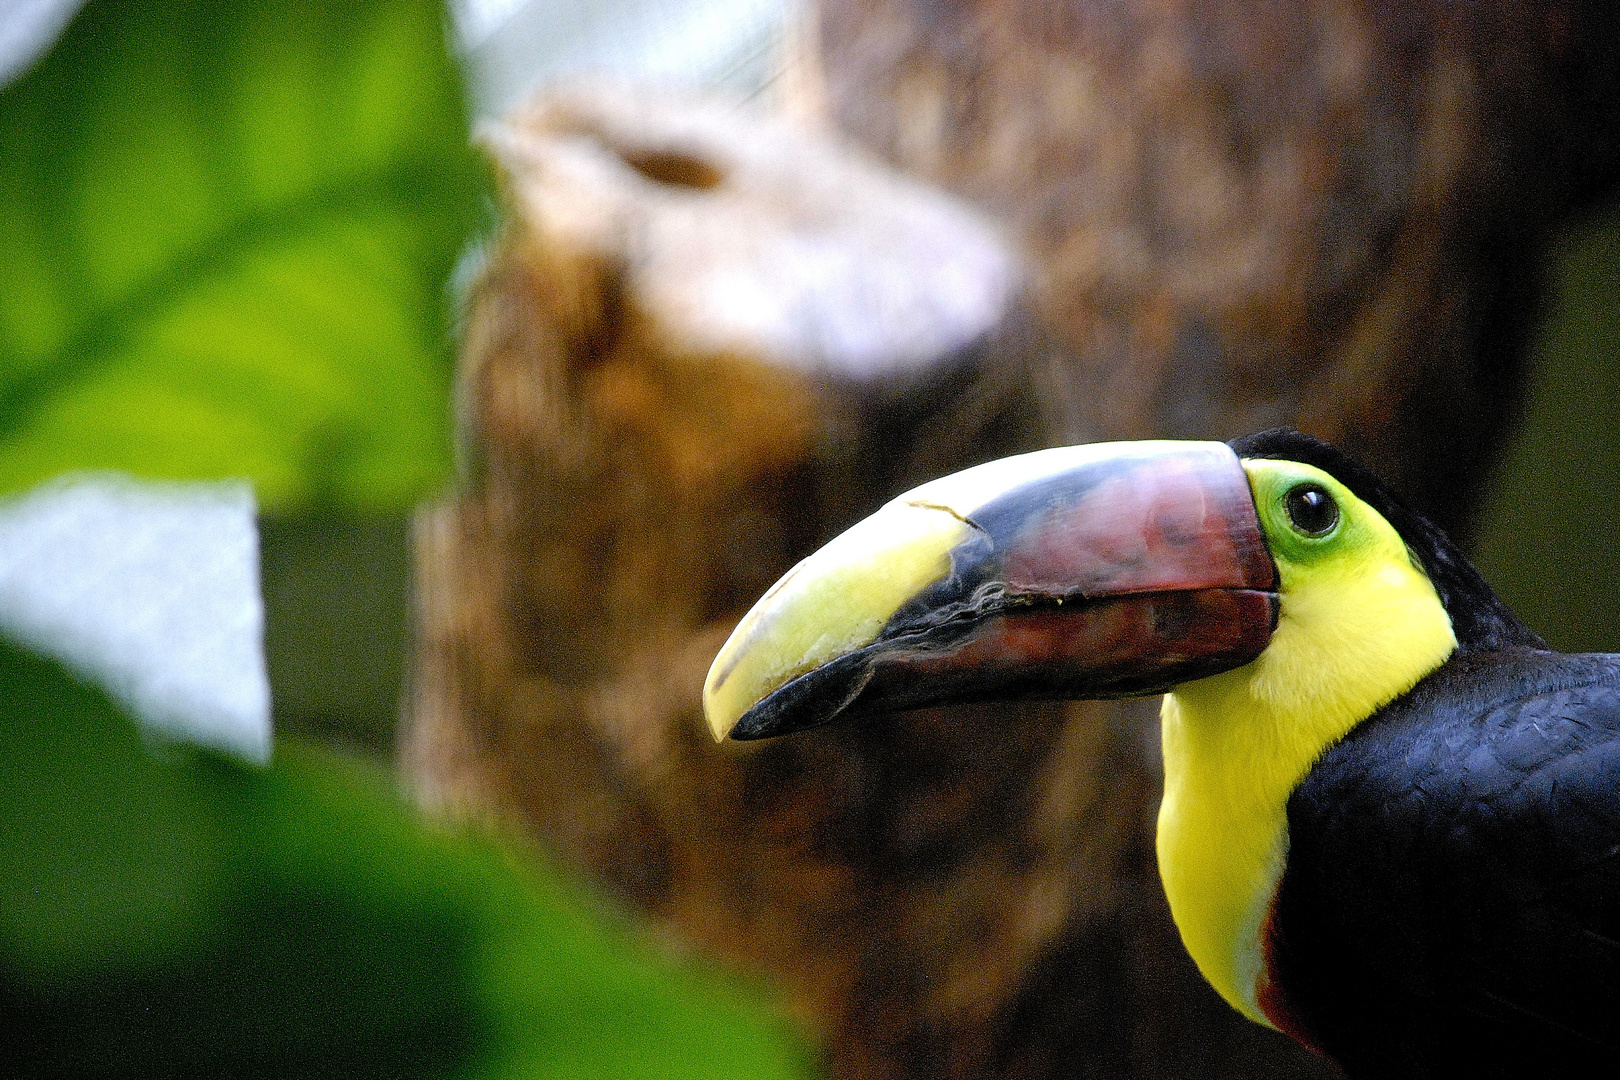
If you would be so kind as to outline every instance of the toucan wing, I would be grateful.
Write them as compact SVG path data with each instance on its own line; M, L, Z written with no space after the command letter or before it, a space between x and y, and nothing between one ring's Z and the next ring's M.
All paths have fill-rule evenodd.
M1289 801L1290 855L1273 918L1274 972L1320 1045L1356 1075L1620 1075L1620 656L1569 656L1529 649L1458 656L1326 753Z

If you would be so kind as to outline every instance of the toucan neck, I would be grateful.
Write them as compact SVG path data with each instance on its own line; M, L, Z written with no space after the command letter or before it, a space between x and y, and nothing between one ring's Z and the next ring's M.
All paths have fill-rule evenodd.
M1181 686L1165 698L1162 713L1165 794L1159 817L1157 843L1161 874L1178 928L1200 970L1229 1003L1257 1022L1270 1023L1258 1001L1265 978L1264 923L1288 857L1287 800L1321 755L1364 720L1444 663L1456 647L1449 620L1416 572L1412 588L1394 591L1380 601L1378 591L1319 588L1284 593L1278 627L1265 651L1250 665Z

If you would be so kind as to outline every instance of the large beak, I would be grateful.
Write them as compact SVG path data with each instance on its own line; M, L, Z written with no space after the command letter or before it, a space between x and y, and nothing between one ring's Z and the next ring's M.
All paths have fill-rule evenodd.
M1263 650L1277 621L1276 570L1264 542L1245 471L1233 451L1222 443L1136 442L1058 448L996 461L933 481L897 498L797 565L754 606L721 649L705 681L704 707L715 738L753 739L779 735L837 720L947 703L1022 698L1113 698L1148 694L1248 663Z

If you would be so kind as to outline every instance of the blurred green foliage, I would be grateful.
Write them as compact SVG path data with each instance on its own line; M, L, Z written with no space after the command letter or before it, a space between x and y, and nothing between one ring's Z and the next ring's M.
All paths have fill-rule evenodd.
M460 87L443 39L444 10L428 0L325 4L314 0L164 0L138 3L91 2L41 63L0 95L0 466L0 491L26 486L66 468L111 468L162 477L247 476L269 509L324 503L364 509L404 508L440 482L448 470L447 393L450 374L444 283L480 209L481 171L470 150Z
M0 488L14 491L69 468L111 468L156 477L248 477L272 510L396 516L447 476L449 356L444 282L481 209L483 177L468 147L459 79L444 49L444 10L429 0L221 0L92 1L40 65L0 93ZM173 745L151 745L107 697L52 663L0 639L0 1075L36 1077L783 1077L807 1075L799 1044L753 992L671 963L531 853L424 823L398 801L382 770L281 738L269 770ZM320 642L299 656L318 666Z
M400 1077L792 1077L807 1071L777 1020L745 991L670 965L603 918L590 902L493 842L426 827L397 803L381 770L295 744L279 743L274 768L258 769L205 753L172 747L154 755L108 698L46 661L0 641L0 879L0 1073L17 1076Z

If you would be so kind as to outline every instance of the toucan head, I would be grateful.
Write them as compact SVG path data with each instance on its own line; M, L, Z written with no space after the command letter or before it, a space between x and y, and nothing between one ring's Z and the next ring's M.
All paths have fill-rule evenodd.
M1281 429L1234 441L1104 443L1046 450L992 462L923 485L890 502L790 570L748 613L717 656L704 687L704 708L716 738L757 739L829 723L943 703L1020 698L1111 698L1152 694L1254 663L1288 635L1342 661L1369 651L1356 637L1428 606L1463 648L1484 647L1530 636L1437 529L1403 507L1373 476L1325 443Z

